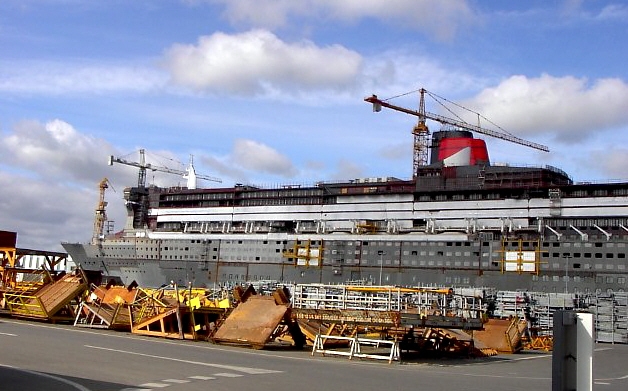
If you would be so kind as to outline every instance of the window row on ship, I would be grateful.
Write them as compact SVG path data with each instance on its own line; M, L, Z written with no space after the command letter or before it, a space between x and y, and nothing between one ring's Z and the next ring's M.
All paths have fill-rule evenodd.
M265 190L254 192L221 192L209 193L161 194L159 202L159 207L193 207L238 206L306 205L328 204L337 202L344 195L326 194L320 188L306 188L305 189L275 190ZM524 190L503 189L502 190L453 192L418 192L405 194L414 194L414 201L441 201L488 200L534 198L543 198L548 197L548 189L535 191L533 195ZM607 186L603 187L595 186L575 186L564 188L560 191L559 197L566 198L603 197L628 196L628 186ZM362 194L396 194L381 186L373 187L363 188ZM361 194L354 190L350 194ZM335 189L340 191L342 194L342 189Z
M188 252L191 247L183 245L182 242L187 242L192 245L197 245L192 248L198 249L200 244L209 244L221 242L225 244L236 244L241 245L260 244L265 246L272 242L277 245L285 245L293 241L285 240L226 240L222 239L214 240L210 239L206 240L196 239L189 240L179 239L177 245L170 245L159 239L155 239L137 246L133 241L128 241L123 245L107 245L107 251L127 251L131 249L148 252L161 250L177 252L182 251ZM326 246L383 246L428 247L462 247L479 246L481 242L483 246L488 246L492 243L488 241L430 241L414 240L410 241L390 240L367 240L361 241L325 240L310 240L310 246L321 245L324 241ZM598 241L594 242L566 241L544 241L540 244L542 248L567 248L625 249L627 245L628 234L622 241ZM502 242L505 247L521 247L525 249L538 247L536 240L509 240ZM297 245L307 244L306 240L296 240Z
M495 256L493 253L493 261L463 260L404 259L400 260L397 258L390 259L390 255L383 256L382 263L384 267L410 267L433 268L470 268L477 269L481 266L483 270L499 269L501 256ZM618 272L623 273L628 270L626 263L587 263L571 262L567 264L568 271L579 273L594 272L598 273L611 272ZM357 266L380 266L380 261L378 256L377 259L363 259L355 258L349 259L341 258L326 262L325 265L329 266L334 265ZM232 255L220 256L220 261L225 262L233 261L236 262L268 262L277 261L274 257ZM565 269L565 258L558 262L547 262L541 261L540 267L541 275L543 272L556 271L562 273ZM162 256L160 260L176 260L187 261L202 260L196 257L186 256L174 256ZM487 253L481 253L485 259L491 255ZM110 263L115 266L116 261L112 260ZM126 261L118 261L121 264L126 264ZM214 256L212 260L216 261L218 257ZM290 260L286 258L286 263Z
M487 251L481 252L484 258L491 256L495 259L501 259L501 245L489 241L479 242L458 241L452 242L435 242L365 241L327 241L323 247L324 258L335 258L356 256L355 260L365 265L372 258L377 258L382 248L396 247L386 251L388 261L398 265L400 257L402 264L414 266L470 266L465 263L443 263L434 259L445 258L470 258L477 259L480 255L480 248L492 251L492 255ZM543 242L539 251L541 259L555 259L560 260L569 259L574 268L588 269L592 267L588 263L581 265L580 260L618 260L619 264L595 262L594 269L625 270L626 243L602 242L588 243L572 242ZM216 244L206 249L199 246L201 240L191 240L198 245L191 250L206 251L211 255L211 259L216 260L219 251L226 255L226 260L265 261L276 260L282 249L290 247L288 240L274 241L275 248L266 241L223 240L221 250ZM141 259L163 259L182 260L206 259L207 255L191 254L189 246L164 245L161 249L156 247L108 246L106 256L134 256ZM504 249L536 251L538 244L534 241L513 241L503 243ZM296 241L297 246L308 245L313 248L322 245L320 241ZM424 250L412 250L407 247L430 247ZM448 250L458 248L470 247L475 250ZM561 268L561 263L557 262L551 265L555 268ZM433 259L427 261L419 257L428 257ZM212 241L208 240L206 245L211 245ZM589 247L595 251L586 251ZM369 245L375 249L369 250Z
M584 281L586 277L577 275L573 276L555 275L541 275L532 275L532 281L537 282L537 281L546 282L572 282L579 283ZM598 275L595 278L595 283L598 285L606 284L627 285L628 279L625 275L620 276ZM582 293L592 293L590 288L583 288ZM626 288L620 288L616 290L623 293ZM601 289L596 289L597 294L601 292ZM608 292L612 291L610 288ZM579 288L578 291L582 291Z
M220 231L224 229L237 230L249 227L258 230L282 229L293 230L298 227L301 231L315 229L321 224L333 224L334 221L309 220L305 219L299 221L299 216L295 216L294 220L286 220L285 213L277 213L281 218L266 220L254 220L196 221L192 219L197 217L188 217L189 220L174 220L172 216L168 218L172 221L158 221L156 230L161 231L167 231L176 232L184 230L190 232ZM575 234L575 229L601 235L602 231L614 234L623 234L628 235L628 217L588 218L584 217L564 218L549 218L527 217L527 227L536 227L540 224L544 224L564 234ZM424 229L428 224L428 219L409 219L405 218L388 220L377 217L368 219L339 221L340 225L349 223L358 224L365 222L380 230L385 229L388 224L392 222L404 228ZM507 223L514 217L488 216L483 220L465 220L464 216L458 220L449 218L441 218L433 221L445 224L453 224L460 229L464 224L477 226L487 223ZM411 213L412 211L400 210L399 213ZM526 216L517 218L525 220ZM466 209L457 212L465 213Z

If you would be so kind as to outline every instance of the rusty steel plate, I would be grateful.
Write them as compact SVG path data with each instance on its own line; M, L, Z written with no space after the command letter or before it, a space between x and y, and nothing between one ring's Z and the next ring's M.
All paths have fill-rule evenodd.
M481 348L491 348L502 353L514 353L517 347L512 344L518 341L512 340L512 336L507 333L511 327L512 320L508 319L490 319L484 326L484 330L478 330L473 332L473 337L476 347Z
M230 314L217 331L212 339L216 342L221 342L251 345L255 347L261 347L267 343L274 331L284 318L289 308L288 304L283 304L277 305L273 296L259 296L253 295L244 302L239 304Z

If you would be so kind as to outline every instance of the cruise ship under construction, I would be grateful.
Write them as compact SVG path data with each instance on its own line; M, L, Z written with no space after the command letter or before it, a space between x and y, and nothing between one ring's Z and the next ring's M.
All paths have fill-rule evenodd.
M386 108L417 116L419 122L413 130L414 143L413 178L407 181L391 177L354 179L341 182L319 182L311 186L293 185L269 188L238 184L232 187L196 188L197 176L192 165L187 169L188 187L167 188L145 185L146 169L172 171L145 163L143 155L138 163L112 157L111 161L139 167L138 185L124 190L128 218L122 231L108 234L103 228L106 221L104 196L105 180L101 184L101 199L97 208L93 238L90 243L62 243L72 259L86 270L101 271L106 278L119 277L125 285L135 281L141 286L157 287L174 282L182 286L209 287L219 284L237 284L267 280L291 283L345 283L353 280L375 285L477 287L544 292L598 292L625 290L628 275L626 253L628 242L628 182L574 183L566 173L554 167L491 165L485 141L474 137L474 132L546 151L545 146L425 111L425 90L420 90L419 110L405 109L372 96L365 99L377 111ZM439 122L443 128L430 134L425 120Z

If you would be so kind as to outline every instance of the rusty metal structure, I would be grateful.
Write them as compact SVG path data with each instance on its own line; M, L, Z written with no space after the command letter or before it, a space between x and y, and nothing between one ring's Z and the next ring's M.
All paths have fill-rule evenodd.
M168 338L180 339L207 340L216 329L216 325L228 312L230 308L220 304L220 301L208 299L206 290L196 290L178 289L176 286L174 290L168 290L164 289L152 290L139 289L135 301L130 305L131 317L131 331L136 334Z
M1 231L0 236L0 290L4 305L12 316L56 322L68 321L79 327L104 328L130 331L136 334L167 338L205 340L216 343L235 344L261 349L277 342L301 348L306 344L312 347L312 353L394 361L400 361L402 353L476 355L490 355L500 353L515 353L523 349L552 350L551 336L531 333L524 318L512 316L507 319L485 319L486 311L483 292L472 289L454 289L446 287L407 287L395 286L300 284L259 288L237 286L233 291L170 287L158 289L142 289L134 283L126 287L113 285L88 287L88 280L81 268L68 275L55 270L57 265L67 259L67 254L19 249L15 247L17 234ZM28 255L43 255L46 259L40 270L28 269L19 260ZM516 316L521 310L518 295L512 305L506 299L513 295L502 295L501 312L514 311Z
M130 306L136 299L138 291L137 287L109 286L103 287L92 285L90 294L85 300L81 302L73 326L95 328L101 328L131 330L131 315Z
M268 344L288 334L296 347L302 347L306 339L300 329L297 322L293 319L290 302L290 292L286 289L277 289L270 295L257 295L254 287L250 286L245 290L237 287L233 295L239 300L238 304L220 326L211 338L212 342L233 344L249 346L258 349L262 349Z
M508 319L488 319L482 330L473 331L473 338L476 345L481 349L489 350L494 349L496 353L515 353L521 351L524 347L524 337L527 333L527 329L528 325L526 320L515 316Z
M54 279L58 273L54 271L58 266L67 260L67 253L22 249L16 247L17 241L17 233L10 231L0 231L0 299L3 301L0 307L5 308L4 294L32 294ZM23 267L22 262L27 256L34 256L43 258L44 262L41 269L30 269Z
M93 285L89 296L81 303L74 322L74 326L94 328L102 328L126 330L136 334L159 337L179 339L206 340L216 328L216 324L230 309L230 303L229 299L217 297L214 292L201 289L142 289L134 283L127 287L121 286L111 286L101 287Z
M551 339L530 335L525 319L517 317L501 320L487 320L483 291L468 288L379 286L352 284L345 285L303 284L259 288L237 286L231 291L188 288L180 290L176 285L157 289L142 289L134 283L126 287L113 285L101 286L92 284L89 290L87 278L81 269L66 275L54 272L55 264L64 259L61 255L51 254L42 270L31 270L18 267L19 251L13 247L2 247L2 284L5 304L12 316L49 321L73 321L75 326L124 330L137 334L165 338L200 340L223 344L233 344L261 349L276 343L301 348L307 344L312 347L312 354L335 355L348 357L400 361L402 354L437 355L490 355L500 353L515 353L523 349L551 349Z
M8 277L7 270L15 267L16 259L16 253L17 233L8 231L0 231L0 287L3 291L8 288L12 279Z
M389 362L399 360L402 351L409 352L448 354L484 354L474 348L474 342L468 331L482 329L484 309L481 298L476 295L462 295L449 288L342 285L305 284L293 286L292 306L293 316L298 322L312 348L312 354L316 353L388 360ZM463 330L458 332L450 330Z
M31 293L4 293L5 303L12 316L34 319L53 321L67 321L72 320L76 317L75 310L79 303L82 295L87 291L88 286L87 279L80 268L73 273L60 276Z

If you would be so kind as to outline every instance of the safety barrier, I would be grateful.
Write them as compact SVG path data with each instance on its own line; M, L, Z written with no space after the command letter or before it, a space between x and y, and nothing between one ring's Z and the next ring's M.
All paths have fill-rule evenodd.
M381 340L366 338L323 335L316 336L313 346L312 355L316 353L320 353L324 355L333 355L346 356L350 359L355 357L373 359L386 360L390 363L400 360L400 350L398 341L390 340ZM349 351L344 351L333 349L325 349L324 345L327 340L344 341L348 342ZM377 350L386 345L390 346L388 355L378 354ZM369 346L374 348L371 353L365 353L361 348L365 346Z

